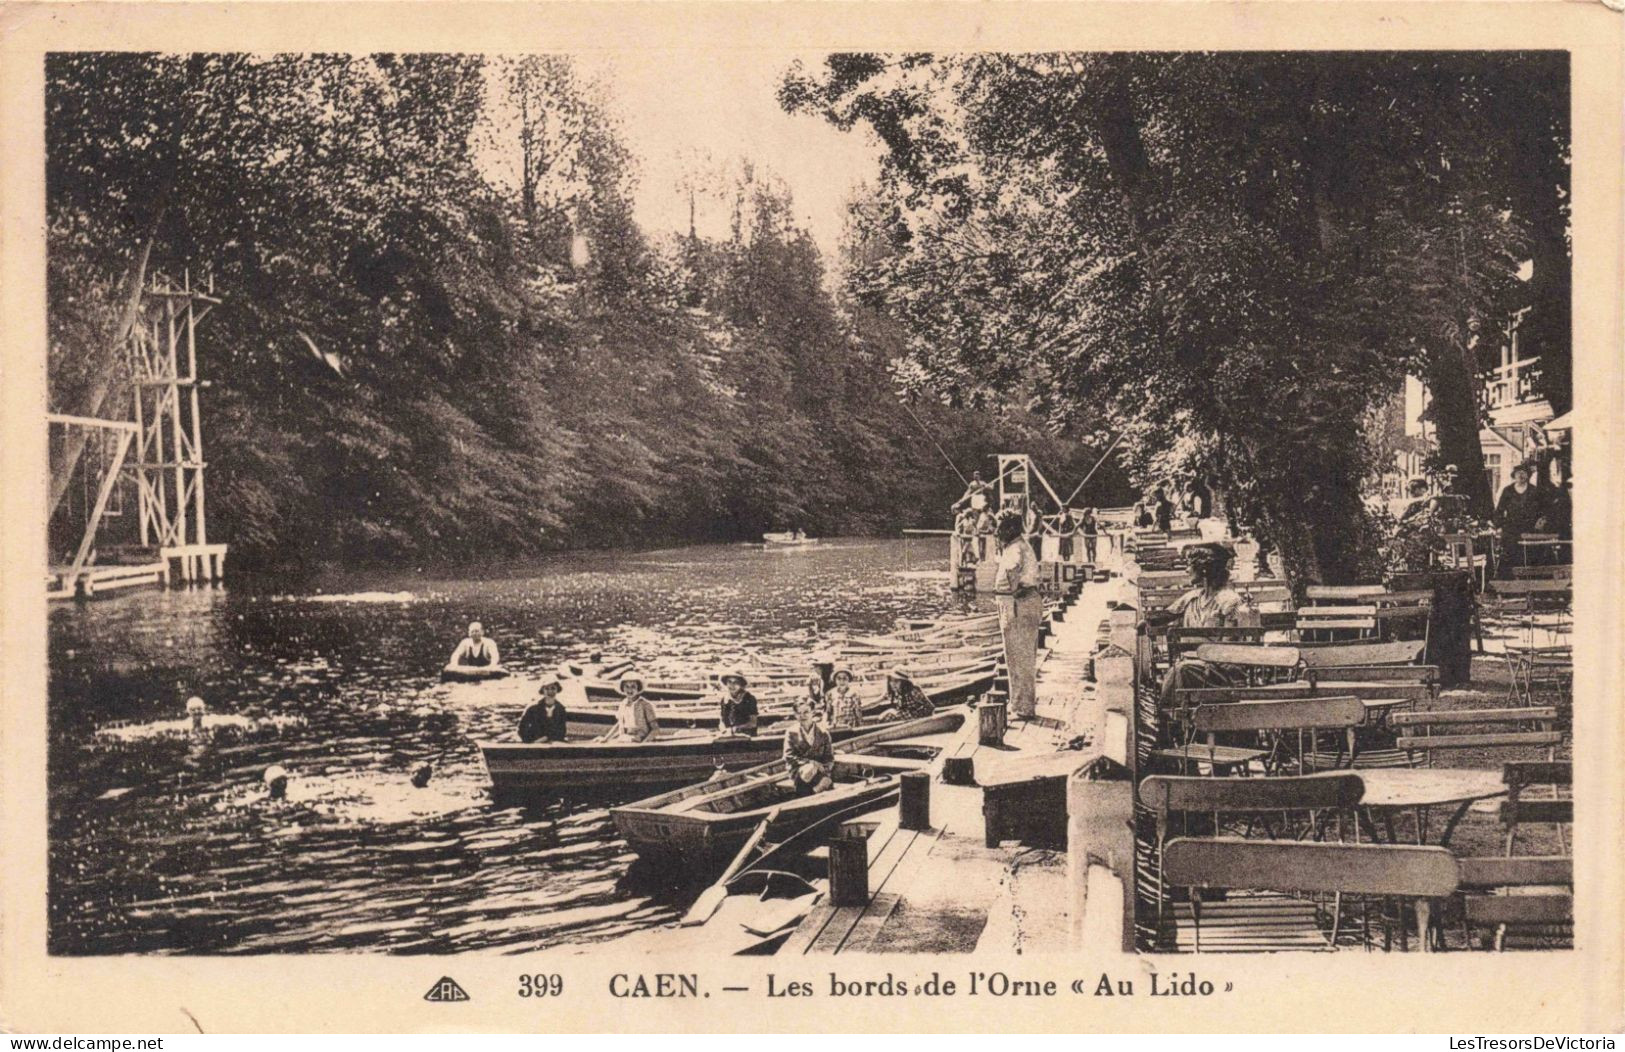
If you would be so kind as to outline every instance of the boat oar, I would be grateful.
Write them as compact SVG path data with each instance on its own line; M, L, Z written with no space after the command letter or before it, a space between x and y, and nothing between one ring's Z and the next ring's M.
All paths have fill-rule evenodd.
M682 919L679 926L691 926L703 924L715 914L727 897L727 884L747 863L769 828L779 815L779 808L774 808L763 818L739 852L715 883L704 890Z

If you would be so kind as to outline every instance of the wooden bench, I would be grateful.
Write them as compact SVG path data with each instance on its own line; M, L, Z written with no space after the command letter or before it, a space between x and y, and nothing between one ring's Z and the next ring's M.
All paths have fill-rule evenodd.
M1219 642L1243 643L1261 645L1265 629L1260 626L1234 626L1193 628L1179 625L1170 625L1167 631L1169 661L1177 660L1188 646Z
M1424 641L1360 642L1345 641L1329 643L1299 642L1298 647L1306 667L1341 666L1414 665L1423 655L1426 645Z
M1294 626L1300 638L1321 638L1317 635L1305 637L1305 633L1328 633L1325 638L1330 639L1329 633L1353 631L1365 636L1374 635L1377 629L1377 606L1369 604L1364 605L1308 606L1297 609Z
M1413 901L1421 950L1432 949L1430 933L1431 902L1453 895L1460 883L1459 865L1447 849L1432 847L1266 841L1229 838L1179 838L1167 843L1161 855L1163 884L1193 889L1180 921L1188 921L1194 952L1260 952L1299 948L1335 949L1348 932L1341 926L1350 899L1398 898ZM1330 898L1330 931L1320 928L1318 909L1291 911L1292 902L1303 902L1302 895ZM1259 892L1263 895L1227 895L1221 902L1203 902L1201 889ZM1400 910L1400 944L1409 947L1409 929Z
M1516 707L1506 708L1393 713L1390 720L1401 731L1396 746L1407 753L1420 754L1429 762L1436 751L1472 748L1536 748L1545 750L1549 760L1563 737L1552 725L1557 715L1555 707ZM1499 728L1491 731L1460 729L1486 727Z

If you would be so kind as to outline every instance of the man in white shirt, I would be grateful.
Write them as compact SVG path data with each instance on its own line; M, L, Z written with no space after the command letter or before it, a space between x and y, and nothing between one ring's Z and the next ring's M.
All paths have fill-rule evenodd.
M1009 509L1000 514L996 528L996 535L1000 546L994 584L1010 684L1010 708L1014 715L1024 718L1034 716L1036 708L1035 679L1038 637L1042 616L1042 599L1039 588L1039 563L1024 535L1023 516L1019 510Z

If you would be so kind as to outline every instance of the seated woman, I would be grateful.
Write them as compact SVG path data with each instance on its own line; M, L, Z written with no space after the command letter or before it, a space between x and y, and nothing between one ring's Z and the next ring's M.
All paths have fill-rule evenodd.
M747 689L747 680L742 672L736 669L723 674L721 681L725 689L719 704L719 732L724 735L741 735L754 736L758 730L759 700Z
M658 716L654 707L641 693L645 685L641 674L629 671L622 676L617 686L623 697L616 714L616 721L613 727L597 740L601 742L620 741L641 742L651 740L657 736L659 728Z
M835 685L828 695L831 715L831 726L838 728L852 728L861 727L864 722L864 716L861 699L851 685L852 675L851 671L843 668L835 671L834 676Z
M913 681L910 673L904 667L895 667L887 672L886 694L884 700L889 704L891 717L899 719L915 719L930 716L934 711L934 704Z
M1243 618L1243 602L1239 593L1228 587L1234 554L1226 545L1216 543L1190 545L1185 550L1193 588L1182 595L1166 610L1147 613L1144 620L1149 625L1164 625L1177 622L1183 627L1210 628L1238 626ZM1175 689L1209 686L1228 686L1232 680L1217 666L1196 658L1182 658L1174 663L1162 684L1162 702L1165 708L1172 704Z
M520 740L525 743L542 742L561 742L567 740L567 711L559 701L561 684L557 675L543 675L538 687L540 698L524 711L519 722L518 733Z
M834 789L832 773L834 764L833 744L828 732L817 722L810 704L806 699L796 701L795 712L798 721L785 733L783 755L798 797Z

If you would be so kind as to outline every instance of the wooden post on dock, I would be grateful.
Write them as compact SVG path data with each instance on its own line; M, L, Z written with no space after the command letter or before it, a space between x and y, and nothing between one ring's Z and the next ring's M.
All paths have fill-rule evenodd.
M837 908L850 906L861 907L868 905L868 842L866 837L838 837L829 843L828 868L831 905Z
M1002 744L1007 727L1007 705L1003 703L985 703L978 708L979 722L979 743L983 745L996 746Z
M899 828L904 830L919 831L930 829L930 775L924 771L904 772L900 777L899 808Z

